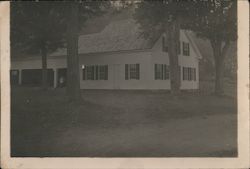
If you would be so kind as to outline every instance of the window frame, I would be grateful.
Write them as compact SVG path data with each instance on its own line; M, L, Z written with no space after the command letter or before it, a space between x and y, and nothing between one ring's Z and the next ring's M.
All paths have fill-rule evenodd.
M170 80L170 69L169 65L165 64L161 64L155 63L154 66L154 80Z
M183 75L182 80L185 81L196 81L197 78L195 77L197 76L196 73L196 68L192 67L183 67L182 70L183 71L182 74Z
M125 80L140 80L140 64L138 63L134 64L125 64Z
M190 56L190 46L188 42L184 42L183 40L182 47L183 50L182 51L184 56Z
M108 65L84 65L84 68L82 68L82 80L108 80Z

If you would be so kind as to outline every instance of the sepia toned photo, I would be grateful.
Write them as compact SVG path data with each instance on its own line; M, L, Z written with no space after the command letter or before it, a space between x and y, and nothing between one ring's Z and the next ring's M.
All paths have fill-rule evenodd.
M159 1L143 0L118 0L114 1L64 1L60 2L44 1L24 2L20 1L4 3L9 12L9 47L5 46L1 56L1 119L2 163L13 168L49 168L53 167L66 168L69 164L60 166L54 163L62 164L71 159L79 162L71 162L72 167L91 168L151 168L174 167L181 168L181 162L177 159L183 159L183 167L193 167L224 166L229 168L248 167L249 149L249 52L249 31L241 34L245 29L239 17L240 2L233 0L163 0ZM29 162L42 159L50 161L37 166ZM188 160L198 160L190 166ZM8 59L3 59L3 55L8 55ZM14 160L7 163L6 159ZM227 164L221 161L228 160Z

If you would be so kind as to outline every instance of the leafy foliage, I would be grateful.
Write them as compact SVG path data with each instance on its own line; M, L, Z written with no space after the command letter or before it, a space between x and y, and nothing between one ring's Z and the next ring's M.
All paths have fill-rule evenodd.
M42 45L46 46L48 51L54 51L59 47L63 47L63 35L65 31L65 27L63 21L61 13L59 13L63 11L63 7L57 2L11 2L11 45L12 51L19 51L32 54L39 53Z
M65 47L65 38L67 27L69 4L73 2L65 1L50 1L28 2L21 2L11 2L11 47L14 54L16 51L34 54L40 52L41 45L44 44L46 45L48 52L52 52L61 47ZM87 19L94 16L99 15L104 13L109 6L109 2L95 1L78 1L79 9L79 25L79 31L83 26Z
M197 5L198 10L197 17L194 18L193 22L187 23L186 28L190 29L197 33L198 36L204 38L211 40L219 39L223 41L232 41L236 40L237 36L237 5L237 1L233 0L208 0L204 1L200 1Z
M141 26L145 36L152 38L158 35L163 33L163 31L167 33L165 28L171 26L171 28L176 29L176 22L178 22L181 29L191 30L195 32L198 36L209 40L211 44L213 52L215 63L216 80L215 81L215 93L222 93L223 75L224 64L225 56L230 46L230 41L237 40L237 18L236 14L237 6L237 1L233 0L165 0L153 1L147 0L143 0L138 2L136 11L135 18ZM175 37L168 39L173 42L168 42L173 52L176 47L176 42L179 37L177 32L176 36L172 32L167 36L175 36ZM178 60L177 54L169 52L169 56L170 60ZM175 22L175 26L171 25ZM175 64L179 62L175 61Z
M224 40L228 39L233 40L237 39L236 38L237 21L236 18L237 1L233 0L163 0L157 1L145 0L137 1L137 5L134 17L138 22L141 26L143 33L147 37L152 37L155 32L159 32L163 34L165 26L180 16L181 21L180 25L182 29L192 30L197 33L200 37L209 39L212 37L216 37Z
M135 12L134 17L141 26L141 28L145 37L154 37L153 33L152 35L152 32L156 32L161 34L166 31L165 30L166 26L167 26L177 19L177 18L181 20L180 25L182 28L184 24L186 24L188 20L194 16L197 10L195 5L197 1L191 0L165 0L157 1L143 0L139 2L138 1Z

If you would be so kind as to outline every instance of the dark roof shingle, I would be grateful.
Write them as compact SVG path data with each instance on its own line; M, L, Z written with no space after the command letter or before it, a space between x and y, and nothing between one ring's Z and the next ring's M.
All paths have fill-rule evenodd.
M120 51L131 50L144 49L151 48L153 44L152 41L141 36L141 32L138 24L136 24L135 20L131 19L123 19L125 20L121 20L112 22L105 27L101 32L92 34L83 35L79 36L79 45L78 43L79 49L79 54L94 53L107 52ZM67 54L65 49L61 49L56 52L52 54L54 56L59 55L63 55Z

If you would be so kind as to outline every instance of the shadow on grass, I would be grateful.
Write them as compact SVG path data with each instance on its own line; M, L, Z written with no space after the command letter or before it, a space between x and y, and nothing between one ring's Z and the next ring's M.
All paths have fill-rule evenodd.
M216 97L211 95L203 96L195 95L191 93L186 93L180 96L173 98L167 91L121 91L99 90L83 90L81 105L69 104L66 97L64 89L50 89L44 92L38 88L12 87L11 104L11 152L12 156L98 156L109 157L122 156L120 157L131 156L145 157L152 156L158 157L183 156L231 156L236 156L235 152L237 136L236 100L229 97ZM205 144L217 144L208 140L221 134L216 131L223 132L228 130L229 134L217 139L230 139L230 148L224 147L224 142L220 140L215 140L222 143L222 150L217 151L209 148L203 151L199 151L194 148L190 150L189 147L193 147L192 142L192 138L199 138L201 130L195 128L196 123L206 130L211 130L210 134L204 136ZM178 148L178 144L187 137L190 139L181 146L183 150ZM162 142L161 139L166 139L170 142ZM167 137L173 137L173 142ZM202 141L197 143L203 145ZM160 147L167 147L165 150ZM207 123L207 127L202 125ZM216 122L217 118L221 121ZM217 128L212 128L216 125Z

